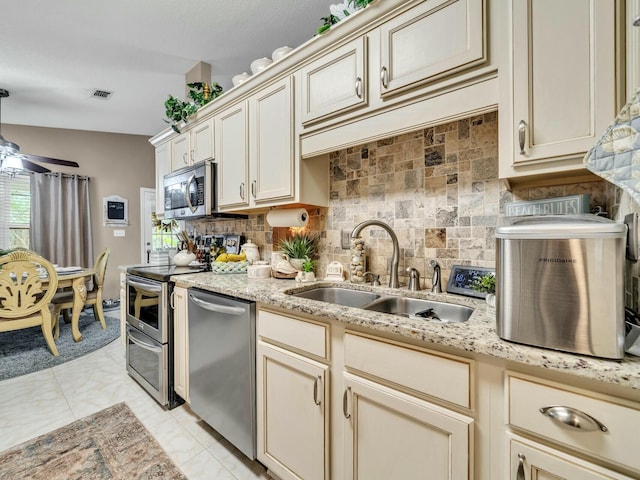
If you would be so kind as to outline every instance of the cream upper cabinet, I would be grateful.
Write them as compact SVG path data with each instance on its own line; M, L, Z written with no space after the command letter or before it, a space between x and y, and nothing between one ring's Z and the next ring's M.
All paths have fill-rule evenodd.
M242 101L225 109L214 117L215 133L215 155L217 163L217 173L218 207L222 209L226 207L247 207L249 203L248 179L249 165L249 147L247 106L246 101Z
M292 198L294 193L294 176L296 172L294 161L294 132L292 76L287 77L253 95L249 100L249 112L250 126L249 130L250 146L249 152L250 160L250 202L257 205L275 200Z
M328 430L327 388L328 366L319 363L260 341L257 346L257 378L258 456L259 460L277 474L280 479L313 480L329 480L327 444Z
M487 55L484 24L485 24L484 0L426 0L400 15L384 23L380 28L380 92L383 97L397 91L433 81L438 78L455 73L486 61Z
M572 170L583 170L582 159L613 120L617 112L616 92L620 78L616 47L616 8L620 7L617 1L583 0L520 0L509 3L510 7L507 35L499 74L502 96L499 109L500 119L500 177L505 178L542 173L554 173Z
M345 373L345 386L343 406L343 414L348 425L345 435L345 480L394 479L411 480L415 479L434 480L467 480L472 478L471 461L471 449L473 434L473 419L461 415L388 387Z
M171 172L187 166L191 165L190 156L190 132L185 132L170 140L171 148Z
M190 137L190 147L189 154L191 163L196 163L214 158L214 136L213 132L214 128L214 123L212 118L199 123L189 131Z
M301 117L303 125L311 122L337 113L341 113L366 104L368 88L366 77L366 37L362 36L334 50L311 63L301 69L302 112Z
M174 391L189 404L189 381L188 346L189 342L188 335L188 290L181 287L175 287L173 291L172 304L174 311Z
M158 146L155 151L155 162L156 184L156 215L161 219L164 215L164 207L165 203L164 194L164 176L170 172L171 156L171 144L169 141Z

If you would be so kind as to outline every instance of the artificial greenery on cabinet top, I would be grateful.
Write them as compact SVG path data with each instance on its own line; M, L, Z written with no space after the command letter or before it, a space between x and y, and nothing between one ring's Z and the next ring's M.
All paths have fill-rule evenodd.
M176 133L181 133L177 125L181 122L187 123L189 117L195 113L198 109L223 93L223 89L217 82L213 82L210 86L207 82L195 82L193 83L188 83L189 91L188 96L192 101L186 102L170 95L168 99L164 103L166 111L165 111L167 119L165 122L170 124L172 128Z

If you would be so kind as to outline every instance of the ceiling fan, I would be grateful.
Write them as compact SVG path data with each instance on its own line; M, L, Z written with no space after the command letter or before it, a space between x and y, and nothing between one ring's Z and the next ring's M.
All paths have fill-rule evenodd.
M9 96L9 92L5 89L0 89L0 172L5 172L16 173L22 171L29 171L37 173L49 173L51 170L34 162L53 164L71 167L80 167L77 162L46 157L37 155L21 153L18 145L5 139L1 133L1 99Z

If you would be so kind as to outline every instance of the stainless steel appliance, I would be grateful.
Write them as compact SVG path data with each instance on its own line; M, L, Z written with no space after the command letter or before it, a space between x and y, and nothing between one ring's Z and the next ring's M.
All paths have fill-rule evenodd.
M624 355L624 304L623 293L626 225L592 215L572 216L556 216L526 217L496 229L497 245L496 279L497 328L500 338L520 343L576 353L621 360Z
M171 276L187 273L196 273L203 268L181 267L162 265L130 267L126 277L126 360L128 373L155 399L162 405L171 409L184 402L174 391L173 356L173 311L168 303L173 289L173 283L169 281Z
M189 362L190 406L193 411L252 460L256 458L256 415L255 380L255 303L195 289L189 289L188 301L189 321Z
M165 197L164 219L193 219L208 216L222 218L247 218L246 215L229 214L217 212L216 179L216 164L210 161L206 161L177 170L165 175L163 181Z

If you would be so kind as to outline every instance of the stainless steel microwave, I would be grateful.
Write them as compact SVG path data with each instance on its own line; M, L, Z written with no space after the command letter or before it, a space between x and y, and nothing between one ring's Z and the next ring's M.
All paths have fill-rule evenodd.
M165 203L164 214L164 219L191 219L208 216L214 214L216 210L216 176L215 163L208 161L174 171L164 176L164 199Z

